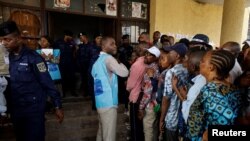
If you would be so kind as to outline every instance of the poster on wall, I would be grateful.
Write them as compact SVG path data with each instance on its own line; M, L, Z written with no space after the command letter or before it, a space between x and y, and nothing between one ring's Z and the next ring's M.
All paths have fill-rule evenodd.
M141 4L141 18L146 19L147 17L147 4Z
M142 28L140 28L139 34L143 33L141 32L146 32L146 29Z
M122 35L127 35L125 34L130 35L131 35L130 26L128 27L124 27L126 26L122 27Z
M59 8L69 8L70 6L70 0L54 0L54 7Z
M107 15L116 16L117 14L117 0L106 0L106 13Z
M136 2L132 2L132 17L139 18L141 18L141 4L143 3Z
M140 36L139 30L139 26L132 26L130 27L131 31L131 42L134 43L138 42L139 34Z

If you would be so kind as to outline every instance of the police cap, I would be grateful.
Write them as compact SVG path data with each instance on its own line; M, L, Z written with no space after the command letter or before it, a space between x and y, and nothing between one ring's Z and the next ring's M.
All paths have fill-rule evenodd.
M78 35L78 37L82 36L86 36L87 38L87 33L83 32L80 32Z
M73 32L69 30L64 30L64 35L68 36L73 37Z
M95 34L94 35L94 39L100 36L102 37L103 35L101 33L97 33Z
M18 28L15 22L13 21L5 21L7 22L3 22L0 26L0 36L6 36L7 35L15 32L19 34L20 33Z

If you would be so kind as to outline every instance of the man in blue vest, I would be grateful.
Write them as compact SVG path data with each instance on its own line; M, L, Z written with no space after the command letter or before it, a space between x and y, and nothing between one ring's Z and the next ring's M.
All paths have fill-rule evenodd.
M11 107L11 116L15 131L17 141L45 141L45 108L46 98L48 94L52 98L55 108L56 106L55 112L60 124L63 120L63 112L61 109L60 93L56 90L54 84L48 72L48 70L44 60L39 54L22 44L21 36L16 24L14 21L8 21L0 24L0 37L2 41L3 46L9 51L9 69L10 75L11 97L10 101Z
M117 47L114 38L110 37L103 37L101 42L101 46L102 50L97 60L94 64L91 72L94 79L94 91L99 121L99 127L96 141L116 141L116 126L117 118L118 96L118 84L117 75L121 76L122 77L127 77L128 75L128 71L124 64L118 62L112 55L115 55L117 52Z

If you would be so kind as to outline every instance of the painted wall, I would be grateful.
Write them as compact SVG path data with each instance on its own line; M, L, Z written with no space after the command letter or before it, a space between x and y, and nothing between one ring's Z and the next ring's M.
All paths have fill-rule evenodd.
M247 30L244 30L245 26L243 25L245 24L244 20L246 16L246 14L244 14L249 12L246 12L245 5L246 0L236 0L238 1L232 0L226 0L225 2L224 0L223 12L222 25L220 43L222 44L228 41L233 41L242 42L241 40L243 36L244 35L246 34L243 32Z
M249 23L250 11L250 7L247 7L246 9L245 7L244 18L243 24L244 22L243 26L242 35L241 42L245 41L246 39L250 39L250 35L249 34L250 32L248 31L249 27Z
M215 46L218 46L220 42L220 38L222 21L222 15L223 7L222 5L208 4L198 3L193 0L151 0L150 3L151 4L150 9L150 35L152 35L154 31L158 30L162 33L169 35L173 35L176 39L184 37L192 38L196 33L204 33L210 37L210 42L214 43Z

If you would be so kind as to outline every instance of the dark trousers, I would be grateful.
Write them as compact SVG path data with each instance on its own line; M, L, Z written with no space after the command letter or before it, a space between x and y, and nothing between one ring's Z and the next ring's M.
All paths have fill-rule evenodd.
M94 80L92 76L90 74L89 77L89 81L88 85L89 93L91 97L92 103L92 110L96 110L95 96L94 91Z
M176 131L171 131L167 129L165 129L164 136L164 140L169 141L179 141L178 136L178 130Z
M72 72L65 71L61 71L62 80L60 81L62 82L63 96L66 96L66 92L69 91L70 91L71 95L75 96L76 94L76 85L75 78L75 74L72 70Z
M37 114L21 115L16 116L12 116L12 119L16 136L16 141L44 141L45 139L45 121L44 114L40 114L41 113Z
M124 104L126 110L128 110L128 105L129 99L128 101L129 93L126 89L126 87L125 83L127 80L127 78L119 77L118 78L118 87L119 91L118 92L119 102L123 104Z
M131 133L131 140L134 141L144 141L143 125L143 121L138 119L138 116L139 104L135 103L130 103L130 117Z
M91 75L85 67L85 69L81 68L80 70L81 80L81 85L80 83L81 87L80 87L83 93L83 96L89 96L90 95L89 90L89 78L90 76L88 75Z

